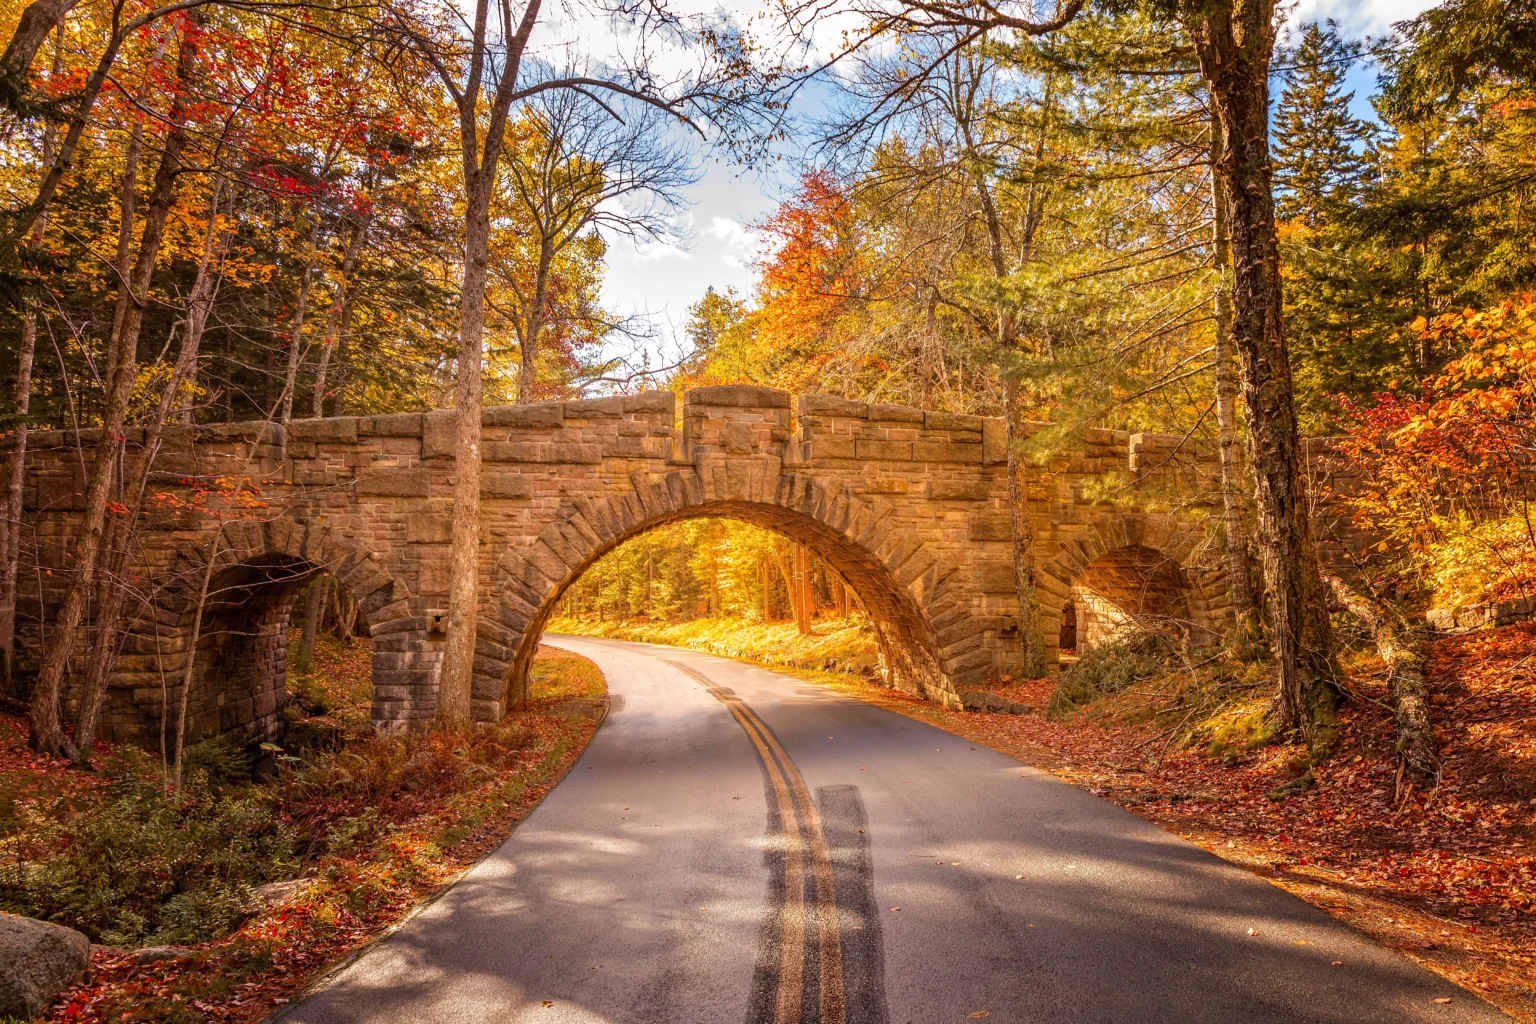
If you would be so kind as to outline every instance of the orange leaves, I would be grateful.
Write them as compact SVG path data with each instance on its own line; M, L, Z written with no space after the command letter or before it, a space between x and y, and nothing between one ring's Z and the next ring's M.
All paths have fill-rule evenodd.
M1342 402L1348 434L1341 447L1349 460L1364 471L1364 485L1341 497L1354 507L1359 520L1388 536L1419 563L1414 567L1452 600L1478 600L1477 587L1492 592L1536 580L1536 548L1529 529L1521 529L1530 507L1536 434L1536 297L1520 296L1486 310L1469 310L1415 321L1412 328L1438 350L1458 353L1417 395L1383 394L1368 406ZM1504 568L1471 582L1454 583L1459 565L1497 562Z
M803 174L798 192L765 221L754 226L764 237L768 250L759 263L761 273L757 309L750 316L763 364L781 368L796 379L775 381L785 387L800 387L836 348L844 317L853 309L867 275L867 254L859 243L853 205L834 178L826 171L814 170Z

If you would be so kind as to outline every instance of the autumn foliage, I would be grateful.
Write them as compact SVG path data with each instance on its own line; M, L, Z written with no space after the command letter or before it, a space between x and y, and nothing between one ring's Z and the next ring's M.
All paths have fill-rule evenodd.
M1469 310L1415 323L1414 330L1438 350L1456 353L1439 374L1426 381L1419 395L1382 394L1367 402L1343 401L1348 431L1342 450L1363 471L1367 486L1348 497L1360 522L1381 533L1380 552L1402 551L1398 568L1443 605L1536 594L1536 529L1532 520L1533 454L1536 450L1536 298L1525 294L1485 310Z

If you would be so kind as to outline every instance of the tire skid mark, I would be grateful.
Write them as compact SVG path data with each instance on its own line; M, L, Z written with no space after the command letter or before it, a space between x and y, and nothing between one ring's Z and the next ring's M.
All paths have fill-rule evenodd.
M698 682L730 711L757 751L769 798L770 901L777 911L768 915L747 1024L884 1024L883 971L871 981L864 976L871 968L880 969L878 918L870 928L872 898L868 893L867 834L845 827L849 820L865 821L856 787L829 787L836 791L838 856L828 842L819 808L799 771L772 730L739 696L682 662L665 662ZM856 955L859 971L853 982L857 1005L850 1008L844 966L845 946ZM856 934L844 934L842 920L859 921ZM865 844L848 846L850 832ZM852 808L844 790L852 790Z

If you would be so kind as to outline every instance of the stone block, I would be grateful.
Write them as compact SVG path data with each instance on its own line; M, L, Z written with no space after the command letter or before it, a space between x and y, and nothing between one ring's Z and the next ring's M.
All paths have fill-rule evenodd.
M748 385L720 385L693 389L685 393L685 411L688 406L709 407L763 408L791 408L791 395L787 392L770 388Z
M366 417L362 419L358 425L358 436L419 437L422 433L423 413L401 413Z
M406 497L426 497L430 490L430 472L424 468L381 468L368 471L359 477L356 483L356 493L361 496Z
M625 398L620 395L604 398L576 400L563 403L565 418L572 419L616 418L623 415Z
M980 432L983 428L983 417L977 415L930 411L925 413L924 424L926 429L932 431L955 431Z
M1010 540L1012 535L1009 520L1004 516L978 514L970 517L967 522L968 539L975 541L1001 541Z
M858 438L855 445L855 457L862 459L873 459L911 461L912 456L912 442Z
M740 422L731 422L726 424L723 433L723 441L725 450L729 453L736 454L748 454L755 448L757 439L756 424Z
M672 391L653 391L622 397L622 410L627 413L658 413L675 414L676 396Z
M896 404L874 404L869 407L869 420L891 423L922 424L924 420L924 410L909 406Z
M912 458L917 461L980 464L983 458L983 445L979 443L972 443L948 441L920 441L912 441Z
M984 594L1015 594L1017 589L1013 566L1009 564L983 565L980 570L978 583L980 591Z
M358 434L358 420L355 416L293 420L288 425L287 435L290 439L300 441L321 441L335 443L356 443Z
M444 459L453 457L456 445L457 413L451 410L426 413L424 417L421 458L426 459Z
M486 427L504 427L530 429L557 429L563 427L565 416L562 402L546 402L534 404L490 407L482 410L482 425Z
M480 483L480 491L483 496L496 498L529 499L533 496L532 480L522 474L510 473L482 472Z
M984 479L974 480L930 480L925 483L924 494L929 500L985 501L993 497L995 485L993 481Z
M982 430L983 464L994 465L1006 463L1008 451L1006 423L1002 418L988 417L983 419Z
M836 396L820 394L799 395L798 404L798 411L801 416L820 416L869 419L870 407L868 403L849 400Z
M855 439L848 436L834 436L822 434L815 437L809 444L811 459L851 459L856 457L856 446Z

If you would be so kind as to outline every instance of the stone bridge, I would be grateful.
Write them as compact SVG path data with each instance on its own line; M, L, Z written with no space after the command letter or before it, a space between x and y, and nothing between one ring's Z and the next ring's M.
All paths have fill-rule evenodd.
M854 589L873 623L888 684L944 703L1018 667L1021 646L1011 565L1003 422L992 419L741 386L694 389L678 400L669 392L484 410L480 615L473 697L475 717L492 721L521 696L541 631L559 597L599 556L647 529L692 517L724 516L766 527L807 546ZM281 727L289 611L296 593L314 573L330 572L356 599L373 635L373 720L385 730L433 718L445 633L456 413L449 411L293 421L287 428L260 422L178 428L164 438L152 486L159 496L137 538L131 579L139 608L125 630L102 727L115 739L153 740L189 677L189 741L217 733L245 742L272 737ZM1042 619L1050 652L1090 642L1124 615L1165 614L1207 633L1219 630L1229 607L1219 553L1207 539L1208 502L1170 511L1169 493L1208 494L1213 465L1170 436L1098 430L1030 472ZM32 435L25 494L36 571L23 614L25 657L36 658L38 631L61 599L94 435L57 431Z

